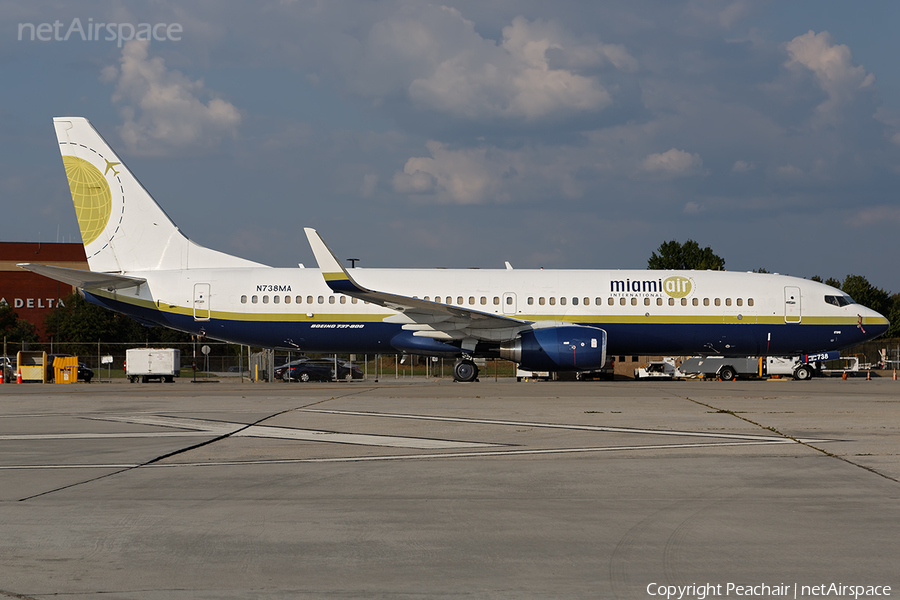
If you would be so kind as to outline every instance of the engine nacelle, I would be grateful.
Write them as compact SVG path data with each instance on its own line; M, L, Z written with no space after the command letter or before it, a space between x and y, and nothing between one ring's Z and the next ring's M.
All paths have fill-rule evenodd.
M540 328L525 332L513 341L501 344L500 356L519 364L522 369L534 371L584 371L602 368L606 362L607 335L604 330L592 327L574 325L556 327Z

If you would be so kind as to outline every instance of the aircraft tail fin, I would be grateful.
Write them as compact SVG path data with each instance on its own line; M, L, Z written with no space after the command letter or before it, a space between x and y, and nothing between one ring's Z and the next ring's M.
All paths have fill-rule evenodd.
M86 118L80 117L56 117L54 124L90 269L95 272L115 273L170 269L264 266L256 263L203 247L189 240L170 219Z

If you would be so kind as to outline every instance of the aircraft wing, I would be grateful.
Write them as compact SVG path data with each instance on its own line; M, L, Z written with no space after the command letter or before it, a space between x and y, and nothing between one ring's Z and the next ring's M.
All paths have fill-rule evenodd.
M530 322L507 316L484 312L463 307L424 300L412 297L371 290L356 283L315 230L311 228L304 228L319 267L327 284L334 292L343 294L394 310L403 315L398 318L388 317L388 321L407 324L404 329L415 329L421 336L444 338L457 338L462 337L449 332L468 330L507 329L527 328ZM435 335L428 331L445 332L444 335ZM483 336L475 334L474 337L495 337L489 335ZM420 323L421 327L416 327L412 325Z
M83 270L31 263L19 263L18 267L79 288L88 289L104 289L109 291L133 287L146 283L146 279L121 275Z

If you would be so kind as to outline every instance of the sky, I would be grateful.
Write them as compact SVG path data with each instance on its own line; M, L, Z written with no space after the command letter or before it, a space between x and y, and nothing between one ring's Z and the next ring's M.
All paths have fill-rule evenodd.
M729 271L760 269L803 277L861 275L888 292L900 292L900 201L900 40L894 31L900 19L900 2L649 0L598 1L368 1L22 2L0 1L0 241L78 241L80 236L51 122L53 116L87 116L182 231L199 244L274 266L315 265L302 228L315 227L340 258L360 258L359 267L502 267L507 260L516 268L645 268L650 255L665 241L692 239L723 257ZM143 23L151 24L154 39L130 39ZM102 22L100 39L81 39Z

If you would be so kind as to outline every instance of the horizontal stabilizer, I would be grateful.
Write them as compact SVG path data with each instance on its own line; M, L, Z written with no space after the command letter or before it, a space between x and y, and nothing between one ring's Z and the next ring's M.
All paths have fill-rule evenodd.
M145 283L147 279L107 273L102 273L47 265L28 263L22 263L17 265L24 269L79 288L88 289L104 289L109 291L135 287Z

